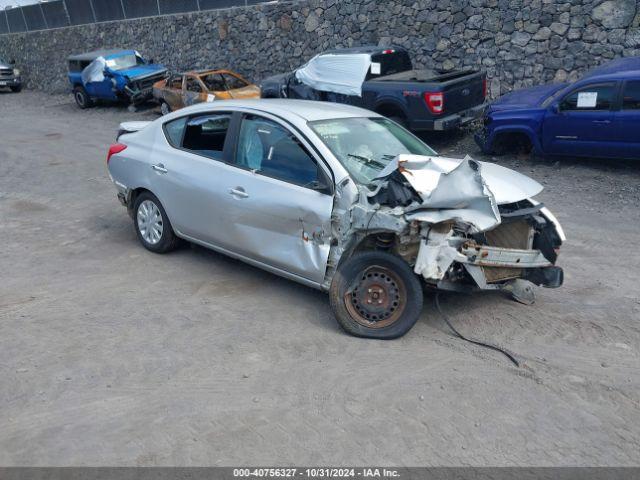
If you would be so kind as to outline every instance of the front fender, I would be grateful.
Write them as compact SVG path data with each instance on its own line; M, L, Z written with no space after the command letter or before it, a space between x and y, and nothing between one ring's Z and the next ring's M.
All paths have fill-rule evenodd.
M502 134L519 133L525 134L528 137L532 144L534 153L541 155L544 153L540 139L536 129L528 125L502 125L489 129L484 141L484 145L481 145L483 151L487 152L491 151L497 137Z

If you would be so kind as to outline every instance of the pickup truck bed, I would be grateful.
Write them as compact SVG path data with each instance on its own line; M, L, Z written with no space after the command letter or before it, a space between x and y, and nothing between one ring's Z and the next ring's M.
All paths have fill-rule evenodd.
M401 48L358 47L349 49L333 50L320 55L332 55L349 54L370 55L372 69L367 74L361 87L362 96L350 95L328 91L319 91L301 82L296 76L296 71L268 78L262 82L262 98L291 98L317 100L348 104L368 109L386 116L414 131L433 130L448 130L456 128L482 116L485 107L486 89L486 77L483 72L472 70L464 70L447 72L425 69L414 69L407 51Z
M481 116L484 108L485 96L485 75L481 72L469 70L443 73L431 70L418 70L414 69L364 81L361 106L382 113L395 117L399 116L411 130L447 130L459 127ZM441 113L435 113L429 108L425 94L439 92L443 93L443 105ZM394 114L397 109L401 110L403 115Z

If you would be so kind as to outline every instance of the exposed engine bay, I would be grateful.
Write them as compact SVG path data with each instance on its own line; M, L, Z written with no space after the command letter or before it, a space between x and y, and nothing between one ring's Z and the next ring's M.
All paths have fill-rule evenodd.
M563 281L563 270L555 265L560 247L565 238L562 229L553 215L542 204L530 199L542 190L542 186L528 177L494 164L478 162L468 157L462 160L401 154L385 168L369 186L357 185L358 193L354 199L338 188L333 220L332 244L325 283L329 283L340 260L359 250L383 249L403 258L428 285L437 289L460 291L511 289L515 297L522 296L523 286L527 282L546 287L559 287ZM346 181L337 187L347 187Z

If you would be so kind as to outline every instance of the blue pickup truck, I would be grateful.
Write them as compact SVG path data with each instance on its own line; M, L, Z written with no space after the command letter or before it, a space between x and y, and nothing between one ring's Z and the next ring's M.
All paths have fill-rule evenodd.
M74 98L78 106L83 109L92 106L95 100L122 101L135 105L142 103L151 98L153 84L167 77L167 69L163 66L145 60L136 50L100 50L71 56L68 59L68 77L73 89Z
M264 79L260 85L262 98L293 98L350 104L377 112L414 131L451 130L466 124L482 116L487 90L486 76L483 72L472 70L462 70L444 71L414 68L408 52L400 47L363 46L325 51L294 71Z
M628 159L640 159L640 57L629 57L615 60L594 69L577 82L546 85L515 91L503 96L488 107L483 118L484 127L475 136L476 141L485 153L502 154L515 148L533 151L537 155L577 156Z

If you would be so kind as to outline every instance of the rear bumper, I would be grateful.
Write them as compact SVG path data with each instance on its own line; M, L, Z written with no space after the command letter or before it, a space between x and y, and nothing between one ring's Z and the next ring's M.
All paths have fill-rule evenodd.
M415 120L410 122L410 129L416 131L424 131L429 130L442 131L455 129L467 124L483 116L486 104L482 104L466 110L450 115L441 118L428 120Z

